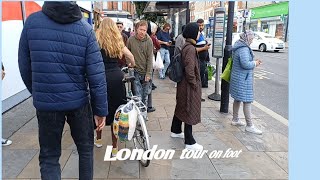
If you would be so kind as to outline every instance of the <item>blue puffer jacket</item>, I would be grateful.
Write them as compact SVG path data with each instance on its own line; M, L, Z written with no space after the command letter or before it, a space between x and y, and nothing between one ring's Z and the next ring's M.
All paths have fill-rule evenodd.
M233 62L231 74L230 87L230 93L232 97L236 100L243 102L253 102L254 98L253 83L253 70L255 67L255 63L253 60L253 54L251 48L249 47L243 42L239 40L234 44L233 51Z
M64 111L73 110L81 107L90 101L94 115L105 116L108 114L107 100L107 92L104 63L92 27L83 19L79 7L73 2L45 2L42 11L30 15L26 21L20 39L18 60L20 72L23 80L27 88L32 95L35 108L41 111Z

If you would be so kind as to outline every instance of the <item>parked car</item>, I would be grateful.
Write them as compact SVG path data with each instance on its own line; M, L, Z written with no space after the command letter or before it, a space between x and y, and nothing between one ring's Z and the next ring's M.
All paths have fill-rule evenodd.
M250 46L252 50L258 50L262 52L269 51L279 52L280 50L284 50L285 48L285 43L281 40L272 36L269 34L262 32L254 32L254 36L255 36L251 45ZM239 33L233 33L232 44L233 45L236 41L240 39Z

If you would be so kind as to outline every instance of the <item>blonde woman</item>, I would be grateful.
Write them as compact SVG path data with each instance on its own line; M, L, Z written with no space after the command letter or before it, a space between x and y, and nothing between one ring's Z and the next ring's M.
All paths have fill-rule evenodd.
M112 144L113 146L112 155L115 156L118 150L117 147L117 140L113 133L112 123L113 123L115 111L122 104L126 104L126 93L125 86L122 81L123 77L123 73L118 65L118 63L122 58L124 56L130 61L129 66L134 66L135 64L134 57L130 51L128 50L123 41L122 36L118 29L116 23L112 19L108 18L104 18L96 35L98 43L101 49L101 53L103 58L104 63L107 82L108 106L108 110L109 114L106 120L106 125L111 125ZM101 138L102 132L97 130L97 136L95 140L95 145L98 147L102 147L102 142Z

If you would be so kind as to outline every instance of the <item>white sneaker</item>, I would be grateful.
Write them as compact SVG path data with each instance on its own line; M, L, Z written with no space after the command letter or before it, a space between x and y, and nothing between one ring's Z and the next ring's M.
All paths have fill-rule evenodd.
M102 143L102 139L96 139L95 137L94 145L99 148L101 148L103 146Z
M242 121L238 120L239 121L233 121L232 119L231 124L231 125L236 126L243 126L246 124Z
M183 139L184 137L184 133L183 132L178 134L174 133L171 133L171 137L176 138L182 138Z
M248 127L250 126L246 126L245 131L256 134L261 135L262 133L262 131L257 128L253 125L252 126Z
M8 146L12 144L12 141L8 139L3 139L2 137L2 146Z
M199 150L203 150L203 146L197 143L196 143L192 145L186 145L186 147L185 148L189 150L196 150L194 151Z

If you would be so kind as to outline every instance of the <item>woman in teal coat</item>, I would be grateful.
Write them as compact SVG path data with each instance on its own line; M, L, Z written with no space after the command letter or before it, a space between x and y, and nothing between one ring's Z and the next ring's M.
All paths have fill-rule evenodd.
M233 62L231 74L230 87L230 95L234 98L233 109L233 118L231 124L237 126L241 126L245 125L245 123L240 121L238 117L239 108L242 101L244 108L243 108L247 126L246 126L245 130L252 133L258 134L262 134L262 131L256 128L253 124L251 118L251 104L254 99L253 84L254 77L253 79L253 69L262 63L260 60L253 61L254 56L250 46L254 37L254 33L250 30L240 34L240 39L234 44L233 51Z

